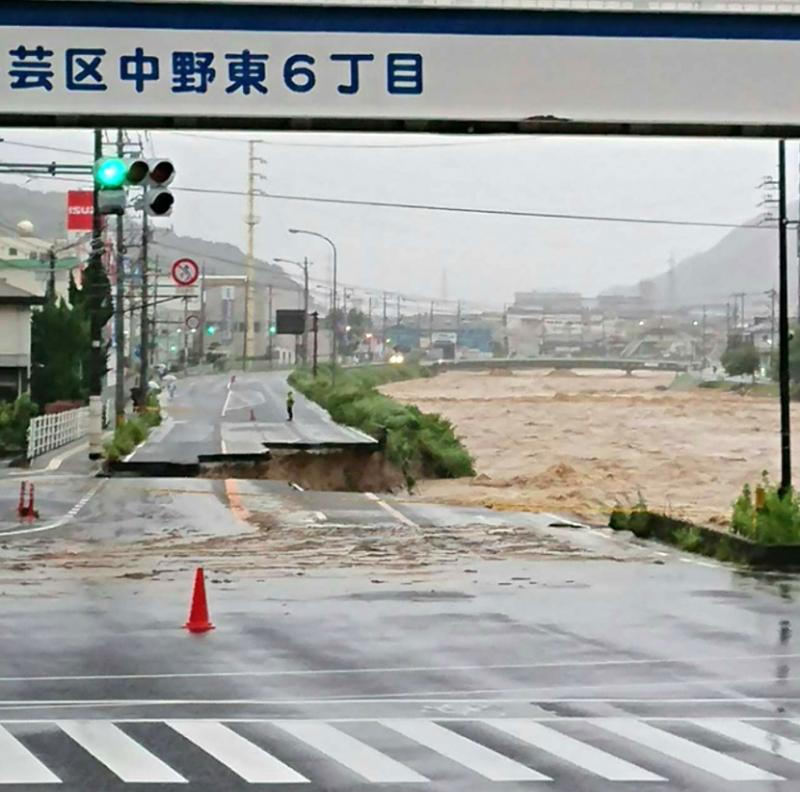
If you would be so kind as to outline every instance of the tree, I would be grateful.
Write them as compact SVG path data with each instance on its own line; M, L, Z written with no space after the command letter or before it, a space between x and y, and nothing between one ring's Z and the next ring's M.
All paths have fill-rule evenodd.
M42 308L33 315L31 330L31 356L32 360L31 391L33 400L41 405L60 400L83 400L87 394L83 384L83 371L89 347L88 325L79 309L70 308L62 299L57 303L49 298Z
M753 344L741 344L731 347L730 345L722 356L721 361L727 373L731 376L750 375L754 376L760 365L760 358L758 352Z
M83 274L83 282L79 300L81 313L88 320L89 330L89 339L100 339L104 328L113 315L113 306L110 282L100 255L92 255ZM90 394L99 394L102 389L102 378L107 369L105 363L107 355L108 344L96 350L89 347L84 372L84 380Z

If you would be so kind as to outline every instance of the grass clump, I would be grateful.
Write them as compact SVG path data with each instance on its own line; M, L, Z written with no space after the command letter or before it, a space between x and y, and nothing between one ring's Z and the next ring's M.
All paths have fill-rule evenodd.
M451 478L474 475L473 459L456 436L452 424L437 414L422 413L416 406L402 404L378 392L377 386L391 382L430 376L430 372L424 367L413 364L361 367L337 371L336 385L332 385L329 366L321 366L315 379L308 370L297 370L290 375L289 381L292 386L327 410L335 421L357 428L376 438L385 440L387 458L402 470L408 486L412 486L416 477Z
M141 443L147 438L151 429L161 424L162 420L157 394L150 393L147 398L144 410L138 415L125 421L117 426L111 439L104 444L104 456L110 461L118 461L128 455Z
M753 490L748 483L744 485L741 493L734 503L731 524L732 532L756 542L767 544L787 544L800 543L800 497L793 489L781 496L777 486L770 481L765 471L760 484Z

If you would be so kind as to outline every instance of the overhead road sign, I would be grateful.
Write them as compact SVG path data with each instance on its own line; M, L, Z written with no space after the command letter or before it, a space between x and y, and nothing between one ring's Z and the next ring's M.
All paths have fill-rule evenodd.
M62 0L0 0L0 125L175 126L176 121L195 127L529 132L556 131L796 136L800 131L800 100L795 81L800 69L800 15L556 11L460 8L279 5L212 3L66 2Z

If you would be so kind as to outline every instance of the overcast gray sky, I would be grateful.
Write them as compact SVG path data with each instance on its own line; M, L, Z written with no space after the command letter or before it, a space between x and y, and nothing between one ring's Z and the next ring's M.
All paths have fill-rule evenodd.
M177 133L155 132L150 136L155 154L172 158L178 170L175 186L245 190L248 137L257 137L263 190L284 194L536 211L703 220L737 223L754 216L759 195L755 188L763 175L776 173L776 143L756 141L541 137L450 137L410 135ZM678 259L710 247L725 230L458 214L431 211L327 205L262 198L257 200L256 254L261 258L310 256L320 277L329 277L330 253L324 242L287 234L290 227L310 228L332 237L339 247L340 279L372 288L442 297L442 271L447 270L448 297L493 304L509 302L517 289L571 289L592 295L616 284L627 284L663 271L671 254ZM170 221L178 233L245 245L245 197L180 192ZM89 131L0 130L3 160L86 162L77 154L18 146L22 143L92 152ZM790 189L797 184L796 146L790 146ZM39 189L68 188L69 184L45 179L32 183Z

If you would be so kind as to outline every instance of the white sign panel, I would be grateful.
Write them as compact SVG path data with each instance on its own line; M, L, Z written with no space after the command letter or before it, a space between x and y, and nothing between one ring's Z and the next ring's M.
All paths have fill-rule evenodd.
M271 6L248 4L174 4L34 2L0 2L0 117L90 116L162 119L180 117L228 119L368 119L510 121L547 118L578 123L800 125L800 92L795 88L800 68L800 17L793 16L521 11L466 9Z

